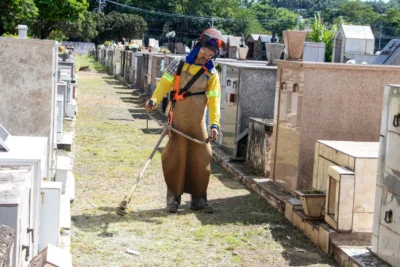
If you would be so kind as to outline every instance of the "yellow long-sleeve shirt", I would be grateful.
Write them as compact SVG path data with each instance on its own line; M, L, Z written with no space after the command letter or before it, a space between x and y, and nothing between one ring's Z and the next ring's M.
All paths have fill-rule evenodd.
M206 90L206 94L208 98L208 102L207 102L210 121L210 125L214 124L220 126L220 102L221 90L219 76L216 70L215 71L205 73L208 80L208 84ZM154 101L158 104L162 101L163 97L172 90L176 73L176 68L174 73L169 73L167 68L167 70L162 77L151 98ZM202 67L198 65L185 63L183 67L182 71L187 71L189 67L189 74L194 76ZM171 63L175 65L178 63L179 59Z

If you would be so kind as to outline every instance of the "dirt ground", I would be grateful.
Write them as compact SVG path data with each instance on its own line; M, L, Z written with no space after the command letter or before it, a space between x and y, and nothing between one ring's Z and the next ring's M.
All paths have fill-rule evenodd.
M128 89L111 76L107 75L103 68L87 56L78 56L77 66L90 65L91 71L78 72L78 112L75 131L75 149L74 172L76 179L76 198L72 206L72 244L73 266L334 266L333 262L307 239L302 233L291 225L283 216L272 209L262 198L246 189L243 185L215 163L212 163L212 172L208 192L209 203L216 209L215 214L200 214L189 210L190 198L187 194L183 196L181 210L176 214L171 215L164 211L166 191L161 166L160 153L156 153L142 180L136 189L131 202L131 211L126 217L117 216L115 211L118 204L129 190L155 145L159 135L146 131L147 116L143 108L144 101L138 89ZM126 249L135 250L137 254L126 254ZM154 131L158 129L157 125L151 123L150 128ZM159 152L165 144L165 140Z

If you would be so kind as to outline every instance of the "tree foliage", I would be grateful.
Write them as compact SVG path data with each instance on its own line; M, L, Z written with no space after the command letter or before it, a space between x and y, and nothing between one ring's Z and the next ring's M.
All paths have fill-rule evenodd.
M33 0L0 0L0 36L5 32L16 33L16 28L18 24L30 24L30 21L34 19L38 16L38 9L35 4Z
M145 20L141 17L133 14L129 14L119 13L113 11L107 15L97 14L96 18L98 35L95 40L99 43L102 43L106 40L115 40L122 41L123 38L128 39L141 39L143 35L147 28L147 24Z
M54 0L50 1L46 0L34 0L35 4L39 11L38 19L33 23L32 27L33 33L41 38L48 38L52 31L57 29L62 26L66 22L75 22L82 18L84 13L88 9L88 4L86 0Z
M98 12L98 1L92 0L0 0L0 34L5 32L16 33L16 25L20 23L27 24L30 30L30 34L40 38L66 38L77 41L94 41L98 43L113 39L144 37L145 41L149 38L158 38L161 44L169 42L165 35L173 29L176 33L176 40L189 44L196 39L203 30L211 26L215 27L225 34L241 36L252 33L259 34L271 33L281 35L283 30L294 29L298 21L306 23L300 23L300 28L308 28L312 26L315 14L321 13L321 21L328 30L341 23L357 25L370 25L376 37L382 32L383 45L391 38L398 38L400 34L400 0L391 0L387 3L381 0L241 0L204 0L200 1L184 0L114 0L119 6L109 2L102 8L102 12ZM173 14L181 14L191 16L204 17L201 19L179 17ZM156 15L149 12L156 11L168 13L173 15ZM140 8L146 11L140 11L129 8L129 6ZM299 15L304 17L303 21L299 19Z
M356 25L370 25L374 23L375 23L379 16L373 9L372 7L358 0L356 1L351 1L344 4L340 7L340 12L344 19L344 20Z
M273 35L277 34L281 36L282 31L292 29L296 26L297 22L297 15L293 12L287 9L283 8L277 8L269 6L265 4L261 4L257 3L252 6L251 8L254 12L257 18L260 22L263 27L268 31L272 32Z

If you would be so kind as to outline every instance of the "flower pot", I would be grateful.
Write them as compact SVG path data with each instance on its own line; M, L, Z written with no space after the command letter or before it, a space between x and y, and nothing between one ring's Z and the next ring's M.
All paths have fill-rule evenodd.
M326 193L322 191L316 190L295 190L294 192L299 195L301 200L305 215L311 218L320 218L323 214L324 206L325 208Z
M132 52L137 52L138 50L138 48L134 47L130 50L132 50Z
M285 46L284 44L276 43L266 43L266 56L268 61L268 65L276 65L275 61L280 59Z
M238 59L245 60L247 57L248 52L249 48L247 47L239 47L238 50Z
M307 33L306 31L302 31L286 30L288 31L283 31L284 42L285 46L285 59L290 60L301 60L303 52L305 40Z
M303 60L305 61L318 62L325 62L325 56L326 44L324 43L309 42L305 42L303 53Z

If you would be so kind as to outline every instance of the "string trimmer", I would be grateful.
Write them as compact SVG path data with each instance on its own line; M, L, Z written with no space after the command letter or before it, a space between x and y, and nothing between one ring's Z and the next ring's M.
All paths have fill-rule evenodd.
M208 144L211 137L208 137L204 142L193 138L174 128L170 124L156 119L150 114L148 114L151 119L156 122L161 126L163 126L160 138L159 138L157 143L138 176L128 194L120 203L117 209L116 213L119 215L123 216L127 214L128 212L128 204L130 203L132 194L139 182L147 167L151 161L161 143L164 138L168 133L168 131L173 131L182 136L198 144Z

